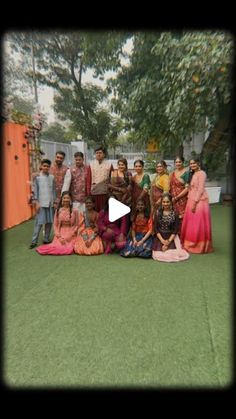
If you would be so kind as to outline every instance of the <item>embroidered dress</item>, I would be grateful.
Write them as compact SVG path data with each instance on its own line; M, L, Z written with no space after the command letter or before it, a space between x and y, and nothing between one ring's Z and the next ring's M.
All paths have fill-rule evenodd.
M132 238L129 238L125 245L124 249L121 250L120 255L124 257L138 257L147 258L151 257L152 253L152 236L150 236L144 243L139 246L134 246ZM132 224L132 229L135 233L135 237L136 241L140 241L144 237L148 231L152 231L152 218L142 217L137 216Z
M180 236L183 247L190 253L208 253L213 252L211 223L211 219L209 201L208 195L205 189L206 174L202 169L193 174L190 184L187 203L183 219L181 230L181 236ZM197 203L195 212L192 212L193 203Z
M50 170L50 174L52 174L53 175L55 180L56 198L56 203L58 204L60 200L61 196L62 190L63 185L66 172L67 172L68 168L66 165L58 166L55 162L51 165Z
M88 185L90 177L89 170L88 166L86 166L82 165L81 167L73 166L72 168L68 169L66 173L62 190L62 192L66 191L70 191L72 198L72 202L75 203L79 203L84 204L86 196L89 194L88 187Z
M186 181L186 177L183 176L177 177L175 172L174 172L170 174L170 193L172 197L173 198L177 197L186 187L187 183ZM184 214L187 202L187 194L177 200L173 205L175 210L179 215L179 218L182 219Z
M144 190L146 190L146 192L142 197L143 202L144 200L146 211L146 215L149 216L150 212L150 201L149 192L151 184L150 178L148 174L145 173L142 178L140 182L136 182L136 174L132 179L132 211L135 211L136 206L137 202Z
M78 235L75 242L74 247L74 252L80 255L98 255L104 253L102 241L98 234L97 222L98 220L98 214L96 211L92 220L90 220L86 211L79 214L79 222ZM86 241L92 239L93 241L89 247L86 246Z
M124 176L119 176L118 171L119 170L113 170L111 173L109 181L109 185L111 186L111 192L117 200L125 204L126 205L131 206L131 198L132 200L131 193L131 185L132 173L128 171L126 172ZM119 188L119 190L112 189L112 186Z
M178 235L179 225L179 217L177 213L172 209L168 214L164 215L164 214L161 215L159 211L155 211L154 228L154 233L152 257L155 260L166 262L176 262L188 259L189 255L181 246L180 240ZM172 234L175 234L175 238L171 241L167 250L162 252L162 247L163 245L157 236L159 232L164 240L168 240Z
M157 174L154 178L152 182L151 189L151 203L153 208L154 208L156 203L162 196L164 192L169 192L170 186L170 182L169 175L165 173L161 174L162 175Z
M52 243L40 246L36 248L37 252L42 255L68 255L72 254L78 228L78 210L73 209L70 215L70 209L62 207L59 210L59 214L56 213L54 217L54 238ZM65 243L61 243L62 239L64 239Z
M127 221L125 216L113 222L109 222L108 211L100 210L98 218L98 226L99 234L103 241L105 246L105 253L108 254L112 252L112 245L120 251L125 245L126 241Z

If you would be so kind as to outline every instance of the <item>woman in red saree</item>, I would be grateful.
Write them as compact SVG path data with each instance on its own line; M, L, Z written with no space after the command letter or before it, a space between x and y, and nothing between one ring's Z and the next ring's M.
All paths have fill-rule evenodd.
M178 213L180 222L179 232L181 230L181 226L187 202L189 172L188 168L184 168L184 158L178 156L175 160L175 169L170 175L170 193L172 197L172 202L174 210Z

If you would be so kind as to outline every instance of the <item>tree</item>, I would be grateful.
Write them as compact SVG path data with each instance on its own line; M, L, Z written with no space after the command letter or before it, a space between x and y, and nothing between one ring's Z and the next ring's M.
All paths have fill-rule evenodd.
M188 32L138 33L134 35L133 49L129 65L125 65L119 73L117 79L110 81L110 87L115 92L116 97L113 101L113 107L121 116L126 118L129 124L137 133L137 138L143 138L146 142L150 137L156 139L160 148L164 149L172 143L182 145L184 140L189 139L193 133L203 132L217 132L217 125L224 114L229 116L224 128L230 124L230 113L225 111L230 109L231 105L233 42L231 34L218 32L204 31L206 32Z
M41 135L41 139L43 139L54 142L67 142L66 137L66 130L58 123L53 123L51 124L50 124L42 130Z
M55 108L62 120L71 120L73 130L76 126L83 138L91 142L96 141L103 142L103 137L107 137L107 129L108 123L104 124L105 115L101 105L107 98L107 94L106 90L93 85L83 84L83 76L88 69L93 70L95 78L104 77L105 72L109 70L116 71L120 66L120 58L122 54L122 47L128 35L124 33L108 32L72 32L24 33L12 33L8 35L15 47L18 51L24 51L30 53L33 44L36 67L35 72L38 82L53 87L57 93L55 100Z

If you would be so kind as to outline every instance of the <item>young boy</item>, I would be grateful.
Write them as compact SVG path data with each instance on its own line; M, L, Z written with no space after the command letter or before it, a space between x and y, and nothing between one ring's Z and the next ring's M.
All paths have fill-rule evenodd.
M43 159L41 162L41 171L39 175L35 177L34 182L34 195L33 202L36 207L36 212L35 223L33 232L32 241L29 247L31 249L37 246L37 243L42 226L45 225L45 233L44 242L45 244L50 243L50 234L53 222L54 212L53 206L56 199L56 193L54 176L48 173L51 165L51 161L47 159Z

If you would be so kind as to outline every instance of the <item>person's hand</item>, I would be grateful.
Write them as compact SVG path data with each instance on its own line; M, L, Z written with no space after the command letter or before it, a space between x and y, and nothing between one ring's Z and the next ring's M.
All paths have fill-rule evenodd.
M108 233L113 234L113 230L110 228L106 228L105 232L106 231Z
M191 212L192 211L194 214L196 211L196 205L198 204L194 203L192 206Z
M60 242L63 246L64 245L66 244L66 240L64 238L60 238Z
M164 251L168 250L168 246L164 244L163 243L162 250L163 251Z
M133 240L133 244L136 248L138 241L137 243L136 239Z
M40 205L38 201L37 203L36 201L35 206L36 213L38 213L40 209Z
M137 246L139 246L143 245L143 240L141 238L141 240L137 242Z

